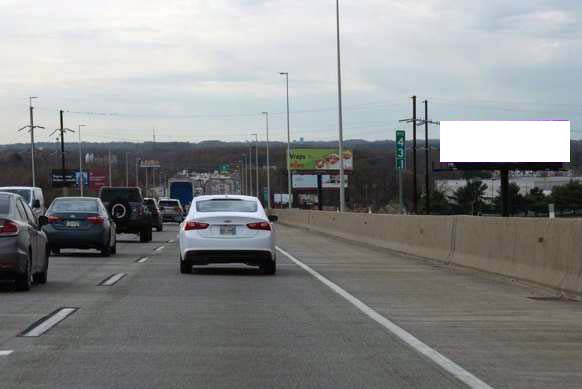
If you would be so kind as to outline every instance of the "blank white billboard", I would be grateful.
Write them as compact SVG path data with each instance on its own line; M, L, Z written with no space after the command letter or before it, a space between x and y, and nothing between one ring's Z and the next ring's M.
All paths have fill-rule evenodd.
M570 162L570 122L563 120L547 120L543 121L440 121L440 162L466 162L470 163L507 162L541 163L548 162Z

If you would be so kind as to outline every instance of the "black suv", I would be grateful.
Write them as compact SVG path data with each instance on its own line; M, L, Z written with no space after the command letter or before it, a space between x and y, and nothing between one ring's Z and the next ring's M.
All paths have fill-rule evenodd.
M152 240L152 223L151 214L148 209L144 204L144 200L140 188L136 187L102 187L99 194L99 197L116 224L117 229L117 233L134 233L140 235L140 242L148 242Z

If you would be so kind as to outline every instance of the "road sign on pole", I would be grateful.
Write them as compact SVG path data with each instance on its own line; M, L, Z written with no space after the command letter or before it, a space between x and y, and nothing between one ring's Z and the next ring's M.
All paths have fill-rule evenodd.
M406 167L406 135L404 130L396 130L396 144L395 161L396 167L398 171L399 183L399 201L400 211L402 214L406 212L404 211L403 190L403 172Z
M395 155L396 161L396 168L403 171L406 167L406 147L405 130L396 130L396 151Z

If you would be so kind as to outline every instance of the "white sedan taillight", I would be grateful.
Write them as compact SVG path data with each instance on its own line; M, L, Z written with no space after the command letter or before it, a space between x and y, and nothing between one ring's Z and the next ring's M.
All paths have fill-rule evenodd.
M206 223L202 223L194 221L187 221L184 225L184 229L185 231L192 230L203 230L208 228L209 226L210 225Z
M271 227L270 223L266 222L259 222L255 223L251 223L247 224L247 227L252 230L260 230L271 231Z

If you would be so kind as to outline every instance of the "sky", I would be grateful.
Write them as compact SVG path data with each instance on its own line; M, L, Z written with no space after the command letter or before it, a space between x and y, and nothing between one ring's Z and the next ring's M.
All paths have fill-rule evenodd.
M2 61L0 81L0 143L28 142L28 134L16 130L28 124L28 96L39 96L34 100L36 124L47 128L36 132L37 141L55 141L49 134L59 126L58 110L64 110L65 127L76 129L83 123L82 140L96 142L152 140L154 128L157 141L247 141L253 132L265 140L265 111L269 111L270 139L286 140L285 78L278 72L289 72L290 116L291 139L334 140L338 137L337 64L335 0L166 0L162 2L131 0L0 0L0 26ZM395 129L412 129L398 120L412 116L411 95L417 95L419 117L424 117L423 100L428 99L429 120L508 120L567 119L572 121L572 138L582 138L582 112L577 94L582 82L582 2L578 0L340 0L344 139L393 139ZM431 126L429 137L438 138L438 127Z

